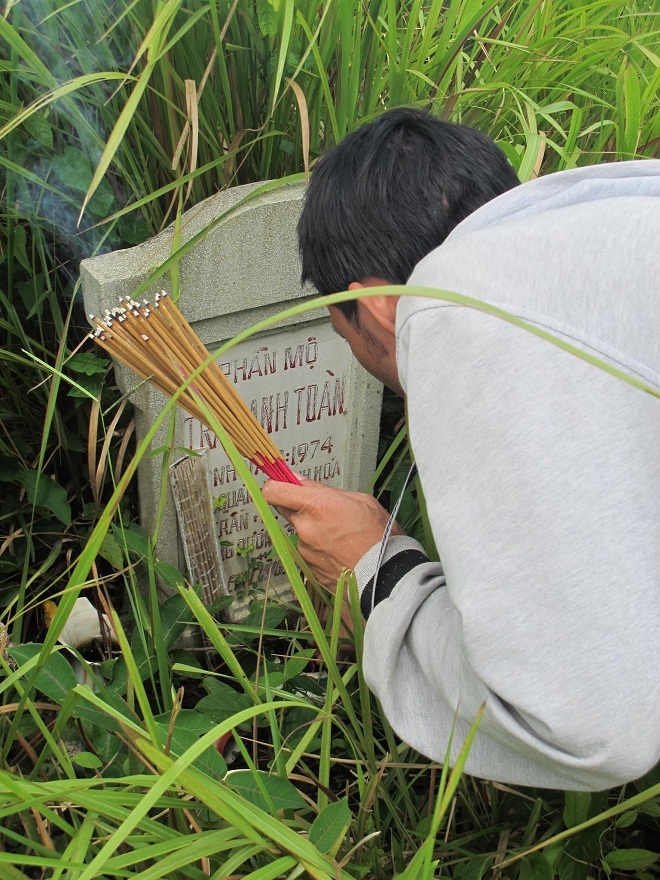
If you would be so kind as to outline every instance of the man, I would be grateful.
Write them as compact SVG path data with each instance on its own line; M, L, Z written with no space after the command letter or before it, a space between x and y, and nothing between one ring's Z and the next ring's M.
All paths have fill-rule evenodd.
M355 569L365 621L364 673L397 733L422 753L442 761L455 723L453 760L481 704L486 709L465 768L472 774L513 784L598 790L641 776L660 759L660 674L656 651L660 638L660 400L518 326L478 310L431 298L374 296L330 309L332 323L367 369L406 397L410 436L441 564L428 561L421 547L396 527L387 542L373 589L387 515L372 497L309 484L302 487L267 482L263 494L296 526L301 554L331 590L342 568ZM483 137L411 110L396 110L357 131L317 163L299 227L303 273L322 293L396 283L459 292L500 307L660 390L660 162L649 160L567 171L519 186L498 150Z

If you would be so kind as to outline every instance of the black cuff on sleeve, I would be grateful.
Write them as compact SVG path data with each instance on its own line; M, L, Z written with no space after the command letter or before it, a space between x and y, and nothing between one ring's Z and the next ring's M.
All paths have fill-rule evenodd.
M388 597L401 578L414 568L421 564L429 561L426 555L418 550L410 548L397 553L382 565L376 576L376 588L374 594L374 576L368 581L360 597L360 606L363 617L367 620L372 610L379 602Z

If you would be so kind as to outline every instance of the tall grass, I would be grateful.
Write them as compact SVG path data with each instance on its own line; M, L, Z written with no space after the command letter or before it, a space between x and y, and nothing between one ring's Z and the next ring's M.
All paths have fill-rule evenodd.
M22 707L33 725L33 739L43 744L39 754L17 727L13 730L37 779L50 764L50 781L28 783L0 773L0 797L10 851L0 859L18 877L31 876L18 868L39 865L54 876L97 877L189 877L266 876L359 877L435 877L437 870L456 877L483 876L488 869L506 861L509 876L588 876L589 863L600 864L603 872L625 866L643 877L657 856L648 848L615 845L635 825L636 844L651 836L660 809L660 781L630 798L617 791L597 795L523 791L461 779L461 760L451 775L399 745L375 706L360 674L360 629L355 619L357 661L342 668L337 661L341 615L335 612L324 632L295 568L290 573L310 631L287 628L283 610L263 603L243 625L219 629L193 589L183 586L158 612L167 651L191 620L204 630L219 659L214 669L205 670L191 657L182 657L168 668L172 700L165 712L153 690L157 666L155 645L141 656L139 641L128 639L117 616L112 614L123 657L100 669L80 660L97 687L81 687L66 660L50 646L64 615L64 603L78 594L111 519L105 512L77 566L45 644L10 648L9 657L20 666L0 687L20 698L6 708L16 716ZM212 744L229 731L236 737L246 770L231 774ZM276 544L284 541L250 474L228 440L233 461L252 490ZM309 673L311 636L323 661L328 683ZM184 692L174 688L185 674L187 694L194 693L194 708L184 706ZM28 696L32 686L52 703L38 702ZM209 425L222 436L222 426L208 413ZM286 564L294 561L284 545L279 550ZM124 487L118 486L111 504L116 504ZM200 700L196 679L208 693ZM339 584L338 609L342 590L356 585ZM138 455L144 454L150 438L145 438Z
M312 160L359 122L389 106L405 103L433 106L446 117L482 128L503 143L523 175L597 160L649 155L657 150L658 28L647 2L618 5L601 0L589 4L508 2L504 3L372 0L368 3L269 0L108 3L78 0L53 10L50 3L22 2L9 8L0 33L12 50L4 136L13 133L14 148L37 142L40 160L12 166L15 187L30 180L29 174L59 189L81 171L75 189L88 188L82 225L130 206L140 230L154 231L176 208L177 183L189 202L199 201L223 185L280 177ZM61 155L66 143L81 151L94 169L93 181L74 164L73 152L52 172L46 159ZM81 199L66 190L60 210L77 218Z
M652 877L660 803L657 772L637 786L592 795L511 789L446 773L397 741L367 689L360 670L361 628L355 620L357 662L336 660L341 641L338 612L322 625L296 566L295 551L273 533L303 608L302 621L269 600L255 604L243 625L220 627L179 573L154 558L153 543L132 521L131 476L150 439L131 458L132 422L108 379L108 363L89 350L75 352L84 325L76 283L79 257L141 241L221 187L305 171L322 151L383 108L409 102L483 129L499 142L523 178L585 163L657 155L660 141L658 27L650 2L481 2L246 0L77 0L61 2L7 3L0 18L3 76L0 86L0 164L4 199L0 223L0 389L0 568L2 605L0 707L0 877L15 878L390 877L501 877L583 879L621 874ZM57 636L81 591L112 615L122 651L109 645L83 656L57 645ZM191 625L204 631L213 651L177 652L177 637ZM232 773L212 743L229 731L239 755ZM151 574L147 596L136 585L138 564ZM59 603L49 627L44 624L44 598ZM175 592L159 605L159 581ZM176 287L176 252L166 264ZM261 502L263 520L274 529L269 509Z

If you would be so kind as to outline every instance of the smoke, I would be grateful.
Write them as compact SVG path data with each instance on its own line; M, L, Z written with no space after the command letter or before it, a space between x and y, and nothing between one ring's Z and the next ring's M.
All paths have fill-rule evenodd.
M71 4L62 4L62 9L54 11L52 0L22 0L12 11L14 18L13 25L21 28L23 37L30 43L59 84L81 74L109 70L127 71L132 61L132 52L135 46L135 33L130 28L130 19L126 17L114 27L116 20L125 10L123 3L104 3L99 0L84 0Z
M24 176L15 175L15 219L26 221L47 242L60 269L72 280L77 277L79 260L94 254L108 251L139 237L142 230L135 229L136 219L130 216L113 228L94 226L128 202L123 183L117 174L102 181L78 226L78 219L84 196L116 116L108 105L115 83L98 83L63 98L33 116L13 135L12 160L29 172ZM136 34L128 32L128 17L113 29L111 15L120 15L125 4L105 4L94 1L67 5L53 13L53 0L23 0L11 9L10 24L17 29L50 73L35 84L38 68L19 83L19 100L24 107L49 90L82 75L106 71L125 71L130 67Z

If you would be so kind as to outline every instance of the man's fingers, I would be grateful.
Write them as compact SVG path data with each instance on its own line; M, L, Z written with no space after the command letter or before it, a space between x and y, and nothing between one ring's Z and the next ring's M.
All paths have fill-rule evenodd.
M365 552L381 539L389 515L372 496L350 492L308 481L302 487L270 480L264 484L263 493L267 502L276 507L295 529L299 540L298 550L322 584L333 589L342 570L354 568Z
M316 510L319 490L323 496L333 491L338 492L330 487L305 478L302 486L271 480L265 482L262 489L265 500L273 506L295 512Z
M274 480L267 480L262 487L263 496L268 503L278 508L285 508L289 510L298 510L304 503L307 489L293 484L281 482Z

